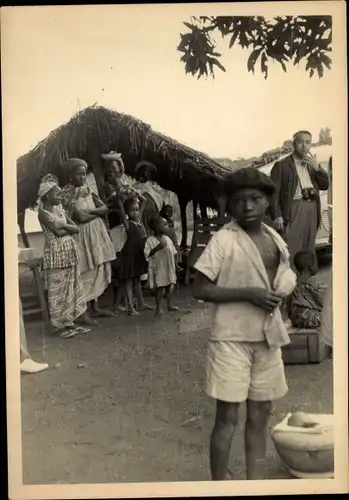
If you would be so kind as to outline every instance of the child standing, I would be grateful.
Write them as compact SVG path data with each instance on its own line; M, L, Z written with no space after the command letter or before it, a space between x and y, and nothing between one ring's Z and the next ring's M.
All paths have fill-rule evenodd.
M145 257L148 262L148 281L150 289L155 290L156 298L156 315L163 315L162 304L162 298L165 292L167 303L168 311L177 311L180 309L172 304L172 296L174 287L177 281L176 270L176 263L177 251L171 239L167 234L167 229L163 220L161 217L153 217L149 222L149 227L153 233L146 241L144 252Z
M147 273L147 263L144 254L144 248L147 236L145 229L141 221L142 213L144 209L145 199L142 195L138 195L139 198L133 197L128 199L123 203L120 197L118 202L121 216L127 235L127 240L120 253L116 263L115 273L115 277L120 284L114 303L114 308L116 312L126 292L126 303L129 315L137 315L140 313L134 308L133 293L134 287L139 309L154 309L144 302L140 279L142 275Z
M231 443L238 424L239 406L246 401L245 448L247 479L263 479L264 475L268 427L273 401L284 396L288 390L282 360L281 347L291 342L282 319L279 307L283 298L291 293L296 283L296 276L290 268L288 249L283 239L271 228L262 222L276 185L264 174L253 167L246 167L230 175L226 181L226 190L228 197L228 212L234 219L215 234L194 266L198 272L193 291L196 299L215 304L214 314L207 355L207 394L216 400L216 416L210 444L210 456L211 476L213 480L229 480L229 463Z
M171 205L165 204L164 204L161 210L160 215L165 224L167 230L166 233L171 239L177 251L177 258L179 262L181 260L180 255L180 250L176 233L174 226L173 215L173 209Z
M288 300L288 313L293 327L298 328L318 328L321 324L323 304L323 293L319 285L314 279L317 270L316 257L314 253L309 251L298 251L294 258L294 265L298 273L297 285Z

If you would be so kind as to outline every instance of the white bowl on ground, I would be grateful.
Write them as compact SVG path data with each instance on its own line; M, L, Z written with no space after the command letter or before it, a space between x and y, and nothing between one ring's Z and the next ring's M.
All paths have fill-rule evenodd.
M307 479L316 478L334 478L334 416L325 414L309 414L308 417L314 421L315 425L309 428L305 427L293 427L288 425L288 419L292 414L290 413L278 424L272 429L271 434L276 450L281 460L285 466L294 477Z

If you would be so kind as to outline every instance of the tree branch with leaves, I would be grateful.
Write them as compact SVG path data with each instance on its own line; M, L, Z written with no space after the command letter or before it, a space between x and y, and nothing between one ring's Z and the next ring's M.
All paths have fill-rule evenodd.
M332 16L290 16L276 17L270 20L260 16L252 16L236 17L220 16L216 17L192 17L191 23L183 22L189 31L181 35L181 41L176 49L183 53L181 60L185 66L185 71L198 78L211 75L214 77L216 67L225 72L225 68L220 61L221 55L216 49L217 42L214 36L220 34L223 39L229 39L229 48L239 46L249 52L247 63L247 70L254 73L257 61L266 80L268 76L269 61L277 61L286 73L288 64L296 65L305 61L305 70L312 78L316 72L319 78L323 77L325 68L330 69L332 62L330 55L332 48Z

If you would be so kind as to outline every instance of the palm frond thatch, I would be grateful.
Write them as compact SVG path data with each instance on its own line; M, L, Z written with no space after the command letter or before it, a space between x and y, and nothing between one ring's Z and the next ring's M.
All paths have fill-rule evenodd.
M150 160L157 168L156 181L162 188L172 191L188 200L196 200L214 208L216 206L215 199L222 191L222 181L231 170L208 156L152 130L150 125L129 115L124 114L99 106L91 106L78 113L67 123L54 130L34 148L17 160L18 198L18 208L19 214L26 209L35 207L40 179L47 173L56 174L62 184L69 180L62 164L70 157L78 157L86 160L93 172L101 174L102 169L101 154L114 150L122 154L127 176L135 177L135 166L139 160Z

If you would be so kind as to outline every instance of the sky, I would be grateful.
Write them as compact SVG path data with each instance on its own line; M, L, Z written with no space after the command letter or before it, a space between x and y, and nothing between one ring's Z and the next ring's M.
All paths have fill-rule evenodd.
M8 130L17 136L12 153L16 158L25 153L52 130L70 119L78 110L95 103L127 113L146 121L156 130L214 157L248 157L261 154L266 150L279 146L298 129L309 129L317 139L320 127L331 126L334 120L332 102L335 90L332 72L326 72L323 79L314 78L310 80L303 67L289 67L286 75L277 64L271 64L269 77L266 81L259 72L248 73L246 65L248 54L240 48L230 50L218 36L218 50L223 56L226 73L218 71L215 79L198 79L186 74L176 47L180 40L180 33L186 30L182 22L189 20L189 14L161 6L146 11L138 6L111 6L46 7L13 8L4 25L2 45L6 58L3 64L6 74L5 95L13 105L3 110Z

